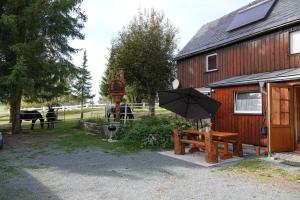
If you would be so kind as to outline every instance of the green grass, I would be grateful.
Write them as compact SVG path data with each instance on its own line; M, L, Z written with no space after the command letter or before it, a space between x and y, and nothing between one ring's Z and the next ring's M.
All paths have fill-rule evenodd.
M3 165L5 166L0 166L0 172L10 176L16 176L20 174L17 168L18 167L13 166L9 166Z
M101 137L97 135L89 135L87 131L84 130L77 127L78 122L80 115L80 110L66 110L64 115L62 111L59 112L59 121L55 124L55 129L49 130L45 129L41 131L39 120L36 124L34 130L30 130L31 122L23 122L22 126L24 133L29 134L35 136L54 136L55 141L49 141L36 143L31 145L31 149L36 149L32 153L27 153L25 157L33 159L40 155L49 155L42 149L49 144L54 144L58 149L62 149L66 152L70 152L74 151L78 149L90 148L94 148L99 147L104 149L108 152L119 153L133 153L141 150L140 144L136 144L131 142L120 141L115 143L110 143L103 141ZM84 116L86 120L94 116L100 117L104 117L104 109L100 108L92 109L84 109ZM8 116L0 117L1 129L9 129ZM156 109L156 113L162 115L167 115L171 113L163 109ZM140 112L147 112L149 109L135 109L135 112L137 112L137 119L142 113Z
M99 147L103 149L107 152L120 154L133 153L138 152L139 148L133 144L134 145L127 143L121 141L112 143L109 143L102 138L98 136L87 134L87 132L83 130L79 129L73 129L71 134L67 136L62 139L55 142L54 143L58 149L64 150L66 152L71 152L82 149L88 149L95 148Z
M36 134L47 134L57 136L58 140L50 142L55 145L57 149L60 149L66 152L71 152L82 149L96 148L99 147L109 151L109 152L121 154L119 153L133 153L138 151L138 148L133 144L122 142L109 143L105 141L98 135L92 135L85 130L77 127L77 120L67 120L64 122L58 123L54 130L46 130L33 133ZM41 153L46 153L45 151Z
M25 167L25 168L30 169L44 169L49 168L49 165L43 163L39 163L37 164L26 166Z
M233 165L226 166L219 169L219 170L223 171L239 173L246 174L251 174L256 176L265 180L274 180L280 178L281 178L292 181L300 182L300 171L296 172L289 172L285 170L282 168L275 166L271 164L258 159L251 159L249 160L245 160Z

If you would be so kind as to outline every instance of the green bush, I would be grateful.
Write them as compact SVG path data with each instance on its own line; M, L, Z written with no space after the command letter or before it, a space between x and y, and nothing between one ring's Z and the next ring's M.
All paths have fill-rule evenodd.
M117 139L119 140L123 140L128 136L130 131L133 127L134 122L132 121L127 121L127 123L122 125L118 130L116 136L117 134ZM135 123L137 123L136 121Z
M176 120L172 120L171 123L174 126L172 127L182 130L196 129L195 128L189 121L182 119L174 119Z
M140 148L172 148L173 144L173 129L179 126L183 129L192 128L191 124L187 122L183 122L183 120L170 119L154 117L146 117L141 120L129 123L128 123L120 128L117 133L118 137L123 140L140 146Z

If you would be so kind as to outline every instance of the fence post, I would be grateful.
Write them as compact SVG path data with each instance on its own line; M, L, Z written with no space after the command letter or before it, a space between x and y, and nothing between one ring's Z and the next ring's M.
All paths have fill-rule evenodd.
M62 107L63 111L64 120L65 122L65 106Z
M43 117L45 117L45 111L46 109L43 105L42 109Z
M105 114L104 112L105 117L105 121L108 121L107 112L107 104L105 104L104 110Z
M126 124L127 118L127 104L125 104L125 111L124 124Z

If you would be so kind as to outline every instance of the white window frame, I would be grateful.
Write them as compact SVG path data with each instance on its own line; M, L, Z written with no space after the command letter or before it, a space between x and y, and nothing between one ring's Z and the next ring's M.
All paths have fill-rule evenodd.
M297 42L293 40L293 35L295 34L299 34L298 37L300 37L300 30L297 31L291 32L290 33L290 54L299 54L300 52L300 44L297 45L299 45L298 47L298 51L295 51L294 48L294 44Z
M258 91L236 91L234 94L234 114L245 114L260 115L262 114L262 106L263 108L262 102L263 104L262 97L262 93ZM237 110L236 106L237 96L238 94L242 94L245 93L256 93L260 94L261 98L261 104L260 111L255 111L243 110L245 111L241 110Z
M218 54L216 53L212 53L214 54L210 54L206 56L206 66L205 64L206 68L206 72L211 72L219 70L218 69L218 59L217 61L218 57ZM208 58L213 56L216 56L216 69L209 70L208 67Z

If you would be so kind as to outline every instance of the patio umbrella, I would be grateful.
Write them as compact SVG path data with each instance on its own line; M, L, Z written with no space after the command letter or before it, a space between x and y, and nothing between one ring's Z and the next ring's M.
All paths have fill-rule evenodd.
M171 111L183 117L190 119L194 119L199 120L213 117L221 104L221 103L211 98L206 95L201 93L193 88L183 88L185 89L168 90L162 91L158 91L159 101L159 106L166 109Z

